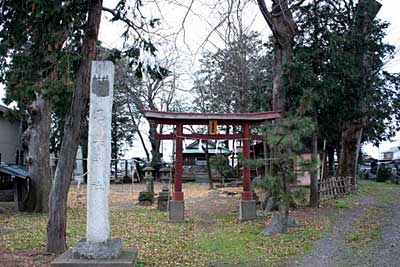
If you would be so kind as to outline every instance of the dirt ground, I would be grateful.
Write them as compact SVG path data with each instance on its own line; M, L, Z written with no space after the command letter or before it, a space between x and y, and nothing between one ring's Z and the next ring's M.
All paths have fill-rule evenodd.
M229 213L237 210L239 206L241 187L236 187L208 190L209 184L185 183L183 189L185 196L185 219L191 219L196 218L194 227L209 228L214 227L214 222L215 218L213 214ZM36 267L49 266L51 261L56 257L38 251L17 251L13 252L5 251L0 247L0 267L15 267L23 266ZM134 184L111 184L110 193L110 208L129 208L136 203L140 192L145 190L146 184ZM85 207L86 203L86 185L71 185L68 200L68 208L72 208ZM156 182L154 186L155 193L161 191L161 184ZM3 212L9 212L7 209L2 208Z

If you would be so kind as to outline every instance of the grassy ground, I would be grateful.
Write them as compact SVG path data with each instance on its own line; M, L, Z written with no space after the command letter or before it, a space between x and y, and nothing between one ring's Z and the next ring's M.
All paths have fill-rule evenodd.
M379 190L399 189L399 185L381 184L360 180L358 192L343 199L330 201L324 208L317 210L302 208L293 213L302 226L291 229L289 234L266 237L259 234L270 218L269 213L259 213L259 220L245 223L239 223L237 208L239 201L239 195L228 197L223 191L240 191L240 188L220 189L211 191L197 185L186 185L185 197L187 221L183 223L168 223L167 213L159 211L152 207L141 207L134 205L138 192L118 187L112 187L111 202L111 234L113 238L122 238L124 246L138 248L139 257L137 266L156 267L184 266L197 267L203 266L216 267L240 267L275 266L283 264L290 258L298 257L310 250L315 240L321 238L334 218L327 214L339 214L341 210L357 205L357 194L375 194L379 202L383 204L393 201ZM55 257L43 254L45 244L47 216L42 214L18 213L20 214L4 213L0 215L0 266L46 266ZM377 208L369 208L353 227L352 234L345 239L349 247L355 251L368 246L379 238L379 219L381 210ZM83 198L77 198L76 189L72 188L69 201L67 239L69 248L85 235L85 227L86 211L84 205L85 190L81 191Z
M208 194L193 194L186 197L188 202L196 200L203 202L208 201L214 204L208 206L209 210L207 214L194 212L196 205L192 205L187 222L183 223L167 223L167 214L150 207L139 207L130 202L123 205L111 205L111 221L112 237L121 238L125 247L136 247L139 251L139 261L137 266L189 266L193 267L202 266L238 266L254 267L261 266L275 266L281 264L291 257L302 254L309 250L315 240L321 237L327 223L326 219L314 215L306 216L308 209L295 212L300 218L301 227L291 229L289 234L270 237L265 237L259 234L269 219L268 215L262 214L258 220L246 223L239 223L235 204L233 209L227 210L220 207L216 203L225 203L218 197L222 197L221 190ZM21 214L0 214L0 250L10 258L4 266L45 266L54 258L42 254L45 245L47 216L42 214L19 213ZM69 247L85 236L85 222L86 210L81 204L68 209L68 220L67 239ZM30 255L31 261L14 265L10 263L22 255ZM238 203L238 197L226 200ZM120 196L125 195L120 192Z

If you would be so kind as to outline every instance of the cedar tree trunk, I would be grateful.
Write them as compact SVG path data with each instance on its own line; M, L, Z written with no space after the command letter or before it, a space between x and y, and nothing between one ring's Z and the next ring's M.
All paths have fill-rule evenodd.
M292 15L292 11L290 10L288 0L272 0L272 5L271 10L268 10L264 0L257 0L261 12L273 34L273 102L273 110L280 110L284 112L286 105L285 76L287 72L287 66L293 62L293 54L294 38L297 33L297 27ZM282 233L287 233L288 217L289 210L288 205L288 186L286 177L282 177L284 201L279 206L280 208L282 228ZM279 120L275 123L280 124ZM274 155L273 150L271 155Z
M161 160L160 149L160 140L156 137L157 133L157 124L153 123L150 123L149 136L149 140L151 144L151 153L152 157L151 162L152 167L158 170L160 167Z
M36 98L28 109L29 115L29 126L25 134L26 141L28 142L28 157L27 159L29 171L29 175L31 179L30 190L25 207L27 211L42 212L48 212L49 206L48 202L51 185L50 151L49 147L50 133L50 126L51 120L49 102L40 95L36 95Z
M361 39L364 41L357 45L354 52L357 53L360 67L360 86L369 92L372 91L367 89L372 86L368 81L368 76L370 71L368 51L367 52L368 47L366 44L368 41L368 31L381 7L381 4L375 0L359 0L356 11L355 18L355 26L353 29L354 38ZM366 115L368 108L368 103L364 103L361 116L346 124L342 132L341 143L341 151L339 165L340 170L339 174L343 177L347 176L351 177L351 183L354 189L356 182L356 172L361 141L363 130L366 126L368 119Z
M86 117L88 109L88 104L90 92L90 83L91 61L96 59L96 46L101 17L102 4L103 0L91 0L89 6L88 21L85 30L85 34L81 54L80 66L77 75L77 80L70 109L64 127L64 134L59 158L51 191L49 201L49 216L47 228L47 240L46 251L57 254L65 251L67 247L66 242L67 204L67 198L71 179L73 172L75 158L80 138L82 124Z
M339 175L342 177L351 177L351 184L355 186L355 180L357 164L358 154L360 150L360 142L363 130L365 126L366 118L363 118L361 122L357 123L354 122L350 124L342 131L341 142L340 156L339 165Z

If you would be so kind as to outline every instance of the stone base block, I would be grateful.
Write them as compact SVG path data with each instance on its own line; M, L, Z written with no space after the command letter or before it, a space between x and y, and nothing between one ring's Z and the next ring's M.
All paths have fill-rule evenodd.
M256 219L256 200L241 200L240 205L240 220L242 221L247 220L251 220Z
M139 198L138 196L139 205L147 206L151 206L153 204L154 198L154 193L146 191L142 191L144 192L139 192Z
M137 255L137 249L123 249L119 257L115 259L106 260L90 259L77 259L73 257L71 249L69 250L58 257L51 263L51 267L134 267L136 263Z
M79 259L79 258L92 259L111 259L119 257L122 250L122 243L121 239L110 239L104 242L89 242L85 240L80 240L73 246L72 251L73 257Z
M170 198L170 196L169 192L160 192L158 197L157 198L157 209L161 211L167 211L168 206L168 202Z
M184 201L170 200L169 213L169 221L176 222L183 222L184 220Z

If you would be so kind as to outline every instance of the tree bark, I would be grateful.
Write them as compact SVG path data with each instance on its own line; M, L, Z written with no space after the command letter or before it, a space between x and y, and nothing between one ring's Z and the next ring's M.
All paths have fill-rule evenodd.
M356 180L355 182L358 155L360 150L360 141L362 133L366 123L366 116L361 121L357 123L353 122L344 128L342 132L341 141L341 145L339 163L339 175L342 177L351 177L351 184L355 186Z
M312 168L310 174L310 181L311 179L310 188L310 196L309 203L311 207L316 208L318 207L318 193L319 195L318 188L318 165L317 167L318 159L318 137L316 133L317 132L314 132L312 138L312 157L311 155Z
M149 139L151 146L151 156L152 154L151 163L152 167L157 169L160 168L161 159L160 150L160 140L156 137L157 133L157 124L151 123L150 124L149 135Z
M357 6L355 16L355 23L353 29L353 38L365 41L355 46L354 52L357 56L358 63L360 67L360 87L369 92L371 91L367 89L371 87L371 85L368 81L370 66L367 43L369 38L368 31L381 7L381 4L375 0L360 0ZM361 116L349 122L344 123L344 127L342 131L341 144L341 149L339 165L339 174L343 177L351 177L351 183L354 189L356 182L356 173L358 161L358 158L363 130L366 126L368 119L366 115L368 103L364 103L361 109Z
M272 3L271 11L268 10L264 0L257 0L258 5L262 14L270 28L273 34L273 45L274 49L273 54L273 91L272 98L273 110L279 110L284 111L287 105L285 85L285 76L287 73L287 66L293 62L293 54L294 38L297 33L297 27L292 15L292 11L290 10L288 0L273 0ZM285 233L287 232L289 209L288 203L289 193L287 180L284 174L282 178L283 188L283 201L280 203L279 208L281 214L282 232ZM280 120L276 120L276 125L280 124ZM275 154L274 151L272 151L273 158Z
M50 151L49 145L50 135L50 126L51 120L49 103L47 99L40 95L36 95L36 98L28 109L29 115L29 126L25 134L28 144L28 155L27 159L30 179L31 177L30 191L24 208L28 211L41 212L48 212L49 206L48 202L51 185Z
M90 87L90 83L91 61L96 59L96 46L101 18L102 0L92 0L89 4L89 9L88 20L85 30L85 35L81 52L81 57L80 66L77 75L77 79L72 102L64 127L64 134L59 158L51 191L49 201L49 216L47 228L47 238L46 251L52 253L58 254L63 252L67 249L66 242L67 206L67 199L69 188L74 166L74 162L80 137L82 124L87 116Z
M287 66L293 62L293 54L294 38L297 33L297 27L288 4L288 0L273 0L271 11L268 11L264 0L257 0L260 9L273 34L273 45L274 49L273 54L273 110L285 110L286 104L285 79L285 75L287 72Z

